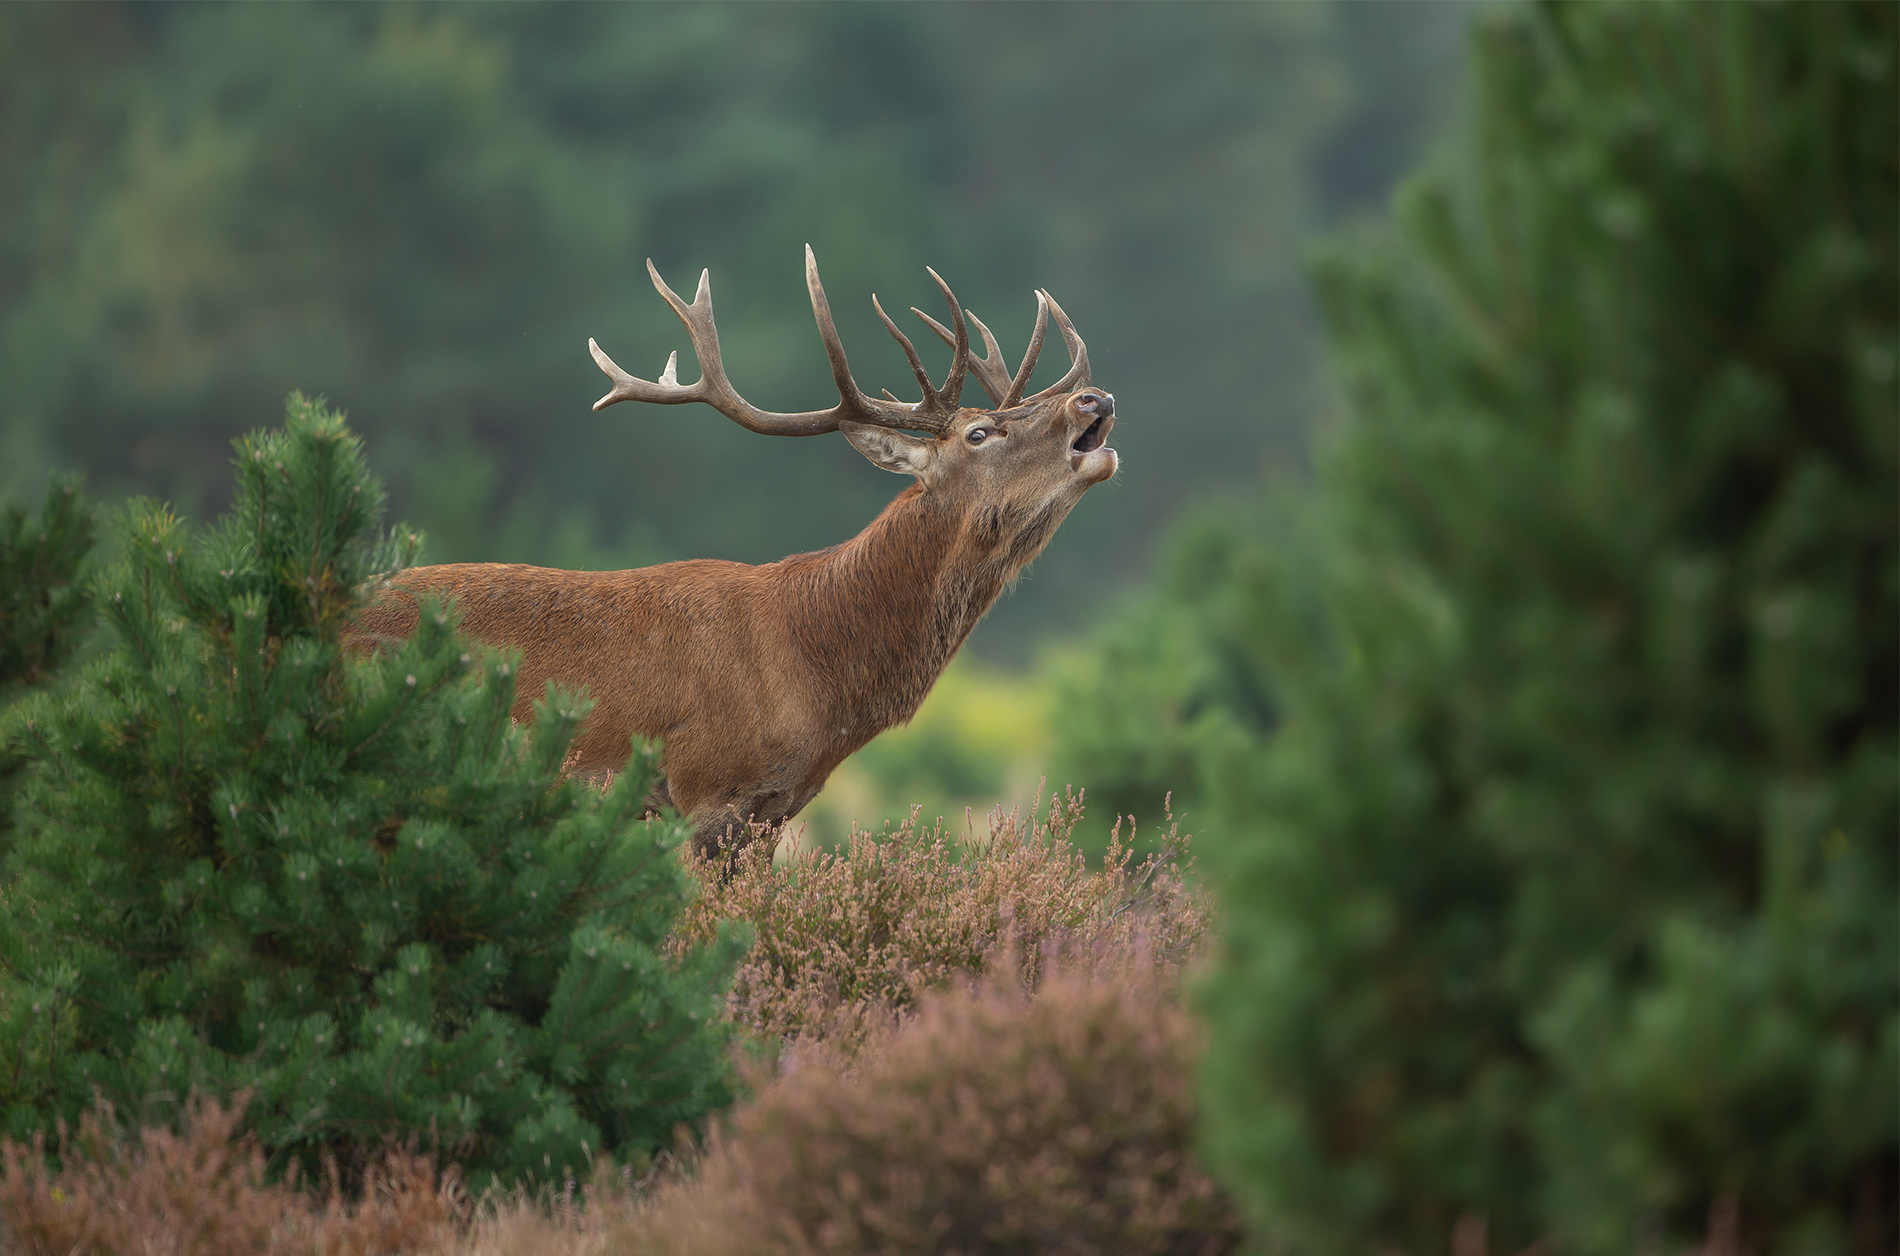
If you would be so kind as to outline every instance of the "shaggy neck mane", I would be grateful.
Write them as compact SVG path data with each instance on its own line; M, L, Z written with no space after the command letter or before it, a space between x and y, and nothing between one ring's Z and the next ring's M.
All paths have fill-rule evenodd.
M932 498L915 484L900 493L872 523L848 542L824 551L792 556L778 564L785 582L786 607L801 651L825 680L836 726L851 730L859 746L880 730L908 720L966 638L1012 577L1043 547L1020 543L1028 538L1005 538L999 512L977 510L988 526L973 526L946 501ZM1038 539L1045 544L1052 525Z

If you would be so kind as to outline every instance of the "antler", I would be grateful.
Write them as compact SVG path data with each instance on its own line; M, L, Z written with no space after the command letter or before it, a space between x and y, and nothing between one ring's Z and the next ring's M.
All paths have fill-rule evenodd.
M1079 387L1086 386L1090 381L1090 370L1086 346L1064 311L1051 295L1040 289L1039 296L1046 301L1064 340L1066 349L1071 359L1071 367L1058 381L1025 400L1036 401L1065 393ZM1026 384L1028 372L1021 375L1022 383Z
M986 357L979 359L970 354L970 366L998 410L1011 408L1023 400L1021 394L1034 370L1045 339L1048 318L1052 312L1061 331L1072 362L1070 369L1059 381L1026 400L1034 401L1065 393L1090 381L1086 346L1061 308L1047 292L1039 289L1035 293L1038 304L1036 325L1028 348L1014 377L1007 375L998 344L988 328L971 312L965 311L971 324L975 326L985 342ZM934 319L913 307L914 312L948 344L968 343L959 319L957 337Z
M955 360L941 390L932 386L912 343L894 326L873 295L873 304L888 330L901 344L925 395L918 403L907 405L886 394L886 400L867 396L855 385L819 276L812 248L806 245L806 278L814 315L842 399L830 410L795 413L769 412L751 405L733 388L724 371L710 297L709 271L702 271L695 299L689 306L664 282L650 258L646 264L654 285L686 327L701 368L702 379L688 387L677 380L677 352L672 353L657 382L640 379L619 368L591 337L588 344L595 361L613 382L613 389L593 405L596 411L622 400L636 400L661 404L703 402L752 431L772 435L803 436L835 431L842 420L944 435L959 405L960 391L970 357L967 332L954 294L934 270L928 271L948 301L957 331L937 328L956 349Z

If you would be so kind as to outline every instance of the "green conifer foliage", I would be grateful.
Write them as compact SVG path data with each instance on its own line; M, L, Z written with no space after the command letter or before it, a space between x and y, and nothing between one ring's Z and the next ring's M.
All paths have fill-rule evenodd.
M71 655L91 617L79 571L93 545L94 519L76 480L60 477L50 486L44 506L36 519L14 506L0 514L0 697L12 686L32 686L43 682Z
M1228 887L1228 938L1205 998L1213 1026L1206 1076L1210 1155L1266 1234L1299 1251L1441 1250L1485 1217L1494 1251L1548 1237L1559 1251L1609 1254L1698 1238L1718 1201L1738 1200L1742 1247L1758 1252L1891 1252L1896 1240L1900 791L1900 567L1896 405L1900 118L1894 5L1653 5L1492 9L1475 34L1476 140L1467 188L1423 180L1400 197L1395 245L1330 253L1317 272L1353 418L1327 465L1326 630L1284 618L1261 642L1285 721L1275 740L1225 752L1214 770L1204 856Z
M94 617L80 574L93 545L94 519L76 479L56 478L36 519L17 507L8 507L0 517L0 706L53 679L81 642ZM11 825L11 796L26 760L16 743L0 733L0 853L5 850Z
M97 590L115 645L71 691L22 702L7 719L35 761L22 787L0 912L0 1096L11 1136L75 1118L99 1092L134 1120L170 1120L193 1090L252 1091L248 1120L272 1153L310 1158L412 1137L463 1162L474 1181L554 1175L603 1154L648 1151L727 1100L720 993L738 953L729 936L676 962L660 949L688 888L672 850L683 834L673 821L640 819L656 761L643 751L604 793L567 779L561 767L584 702L550 689L531 731L513 725L511 660L484 653L459 635L452 607L430 607L413 639L367 657L345 646L346 626L377 578L414 557L414 535L375 539L382 493L340 417L293 396L285 429L237 441L238 492L231 515L200 539L161 506L134 505L126 529L127 560Z

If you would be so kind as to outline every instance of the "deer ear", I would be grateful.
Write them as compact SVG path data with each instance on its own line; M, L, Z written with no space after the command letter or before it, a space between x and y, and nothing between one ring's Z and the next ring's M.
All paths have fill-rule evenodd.
M888 428L841 419L837 427L856 449L875 465L896 473L924 477L934 462L937 448L936 442Z

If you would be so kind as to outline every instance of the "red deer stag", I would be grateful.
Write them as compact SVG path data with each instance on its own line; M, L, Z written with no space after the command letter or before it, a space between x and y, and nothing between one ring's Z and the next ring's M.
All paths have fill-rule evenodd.
M624 765L634 734L663 738L663 777L654 797L688 816L700 851L710 856L729 829L742 842L747 821L776 825L801 811L840 762L888 727L907 721L1000 591L1044 546L1086 489L1113 476L1119 459L1104 442L1113 423L1113 396L1090 384L1086 348L1059 305L1039 290L1035 331L1019 368L1010 375L992 333L971 314L987 355L975 356L957 299L934 270L929 272L949 304L953 330L914 310L955 352L945 384L934 388L911 342L873 299L878 315L903 348L924 395L915 405L866 396L853 380L809 246L805 272L812 307L842 400L830 410L794 414L760 411L735 392L723 369L706 272L689 306L647 262L653 283L687 328L703 377L690 387L677 382L675 352L656 382L630 376L590 339L589 350L614 385L593 409L628 400L668 404L703 402L755 433L802 436L839 431L876 466L915 478L865 530L841 545L763 565L696 559L625 571L577 572L508 564L455 564L411 569L362 618L365 635L401 638L413 631L423 593L454 597L472 636L521 650L518 718L551 681L588 688L596 704L577 738L578 770L595 775ZM1057 383L1024 398L1052 314L1073 364ZM995 404L989 409L959 406L965 374L973 374Z

